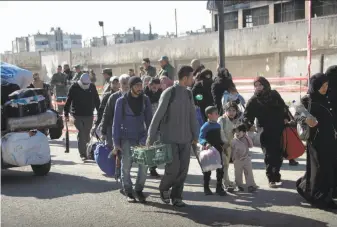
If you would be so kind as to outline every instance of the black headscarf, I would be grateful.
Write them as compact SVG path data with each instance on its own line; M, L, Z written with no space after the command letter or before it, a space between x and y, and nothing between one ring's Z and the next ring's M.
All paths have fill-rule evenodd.
M326 73L325 73L328 78L329 82L329 88L334 89L337 91L337 65L332 65L334 66L330 66L327 70Z
M324 83L329 81L329 80L326 74L322 73L315 73L310 79L310 86L308 92L311 98L314 99L319 99L324 97L327 95L321 95L318 91L323 85Z
M207 69L203 69L198 75L197 73L196 82L196 83L201 82L203 86L204 85L208 87L210 87L213 82L213 74L211 70Z
M260 102L264 104L272 104L272 99L271 90L271 86L268 80L264 77L257 77L254 81L254 86L256 82L258 82L263 86L263 90L261 91L255 91L254 95L255 95Z

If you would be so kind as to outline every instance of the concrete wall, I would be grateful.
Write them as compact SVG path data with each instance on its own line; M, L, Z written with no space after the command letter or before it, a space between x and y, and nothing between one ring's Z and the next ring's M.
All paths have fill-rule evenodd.
M192 59L199 58L210 69L215 70L217 65L218 49L218 33L210 33L202 35L185 37L174 39L165 39L127 44L121 44L107 47L74 49L69 52L23 53L11 55L2 55L3 60L29 69L42 70L49 78L59 64L68 63L72 65L79 64L94 69L98 76L102 68L109 67L113 68L114 75L124 73L130 68L138 69L142 58L149 57L154 65L158 67L156 60L162 55L167 55L175 67L185 64L189 64ZM305 52L307 43L307 24L306 20L275 24L225 31L225 43L226 65L234 76L250 77L258 75L271 76L288 76L305 74L306 68ZM337 15L312 19L312 49L319 51L313 57L313 72L317 67L315 62L320 53L328 53L327 63L333 62L337 57Z

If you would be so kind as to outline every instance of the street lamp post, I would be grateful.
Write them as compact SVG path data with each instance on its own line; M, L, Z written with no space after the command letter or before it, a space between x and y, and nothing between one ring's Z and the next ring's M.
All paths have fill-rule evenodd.
M106 46L105 38L104 31L104 22L103 21L99 21L99 26L102 27L102 32L103 46Z
M219 67L221 68L225 67L225 51L224 28L225 30L224 23L224 10L223 1L221 0L219 1L215 0L216 8L217 6L218 16L218 23L219 41Z

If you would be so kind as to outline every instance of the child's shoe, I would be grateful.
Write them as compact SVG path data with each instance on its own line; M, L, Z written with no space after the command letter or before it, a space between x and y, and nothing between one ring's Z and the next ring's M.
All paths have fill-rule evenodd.
M251 193L255 192L258 188L257 186L249 186L248 188L248 192Z
M245 189L241 186L238 186L238 191L243 192L244 190Z

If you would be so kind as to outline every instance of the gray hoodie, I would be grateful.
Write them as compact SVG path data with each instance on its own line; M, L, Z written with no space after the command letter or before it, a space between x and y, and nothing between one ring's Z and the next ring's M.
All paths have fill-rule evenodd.
M168 106L171 95L172 87L165 90L162 94L159 101L159 106L152 119L152 121L148 131L148 135L150 138L150 143L156 142L155 141L158 129L159 127L162 140L163 144L164 143L187 144L193 141L198 139L198 127L197 125L195 108L193 98L191 100L192 95L187 93L191 92L184 87L179 85L180 84L175 84L175 96L172 102L168 108Z

